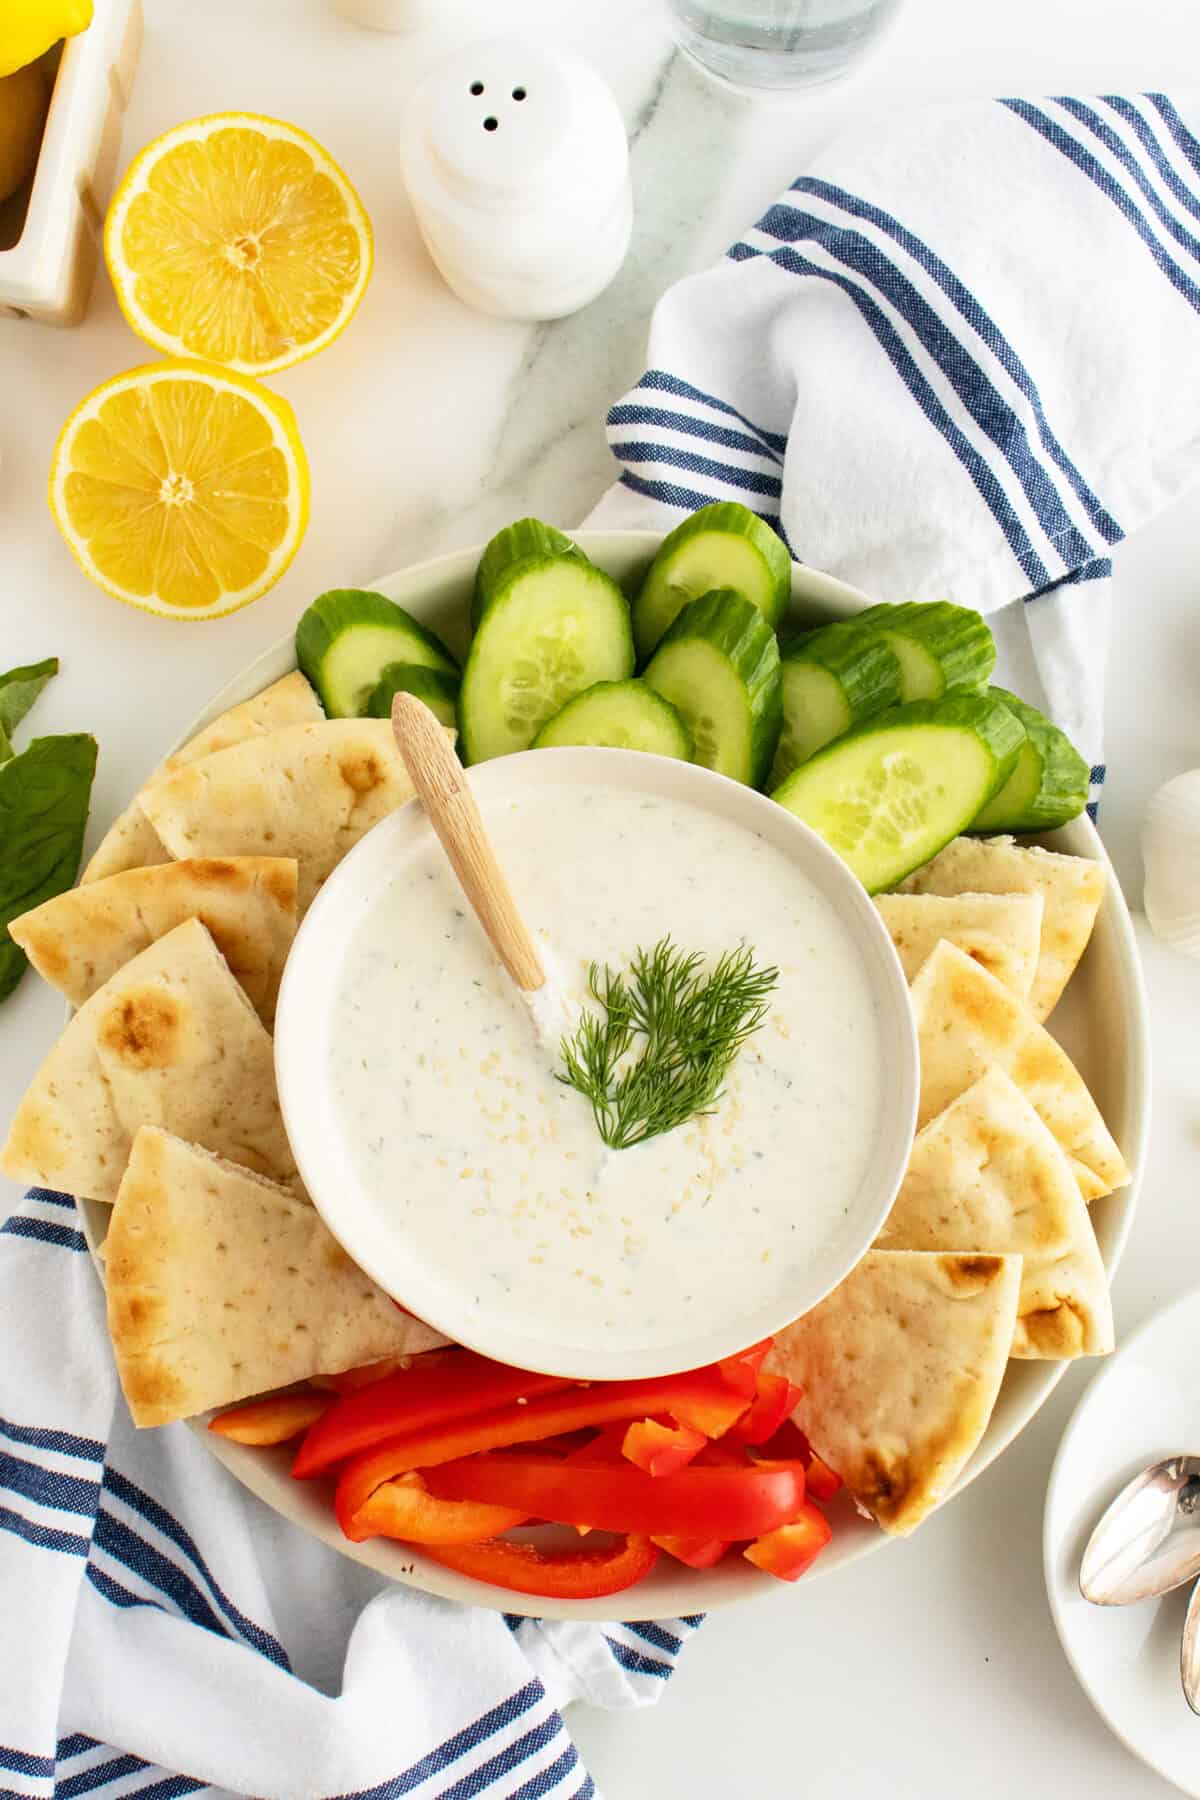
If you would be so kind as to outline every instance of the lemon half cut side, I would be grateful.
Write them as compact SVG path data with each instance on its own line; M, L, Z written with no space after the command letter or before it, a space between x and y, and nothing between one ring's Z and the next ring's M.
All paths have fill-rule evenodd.
M111 203L105 227L105 256L120 306L134 332L169 355L205 358L246 374L269 374L321 351L344 329L363 296L373 265L370 221L353 187L333 158L310 135L285 122L249 113L223 113L199 118L174 128L144 148L129 167Z
M290 405L254 381L202 362L170 359L127 371L96 388L72 413L55 444L48 499L55 521L85 574L114 597L162 616L195 620L216 617L244 606L267 590L287 568L301 541L308 521L310 477Z

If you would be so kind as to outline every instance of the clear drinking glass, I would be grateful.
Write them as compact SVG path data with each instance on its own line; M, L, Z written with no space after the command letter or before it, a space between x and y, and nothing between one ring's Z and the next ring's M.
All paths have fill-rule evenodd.
M709 71L741 87L787 89L835 79L866 48L897 9L901 0L669 0L678 39L683 48Z

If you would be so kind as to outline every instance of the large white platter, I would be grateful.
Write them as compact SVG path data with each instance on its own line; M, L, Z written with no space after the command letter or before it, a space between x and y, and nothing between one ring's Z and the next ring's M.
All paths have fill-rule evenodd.
M296 1483L289 1478L290 1448L268 1453L224 1442L196 1421L191 1428L233 1475L277 1512L339 1552L423 1591L520 1615L636 1620L698 1613L774 1590L775 1584L736 1556L705 1572L691 1571L663 1556L652 1575L632 1590L605 1599L568 1603L496 1590L425 1561L412 1551L381 1539L355 1546L340 1536L324 1483ZM1134 1175L1131 1185L1097 1202L1091 1214L1110 1278L1121 1256L1134 1214L1149 1122L1148 1018L1134 934L1126 905L1111 868L1107 892L1088 951L1050 1025L1082 1072ZM397 600L462 654L469 635L468 604L480 550L474 547L389 575L369 585ZM1005 1449L1041 1407L1065 1371L1065 1363L1011 1362L987 1432L955 1491L960 1492ZM810 568L793 567L793 625L850 616L873 603L866 595ZM590 558L633 591L661 539L651 532L584 532L574 534ZM169 750L176 748L226 710L296 667L290 635L259 658L222 690ZM835 1539L804 1581L826 1577L890 1541L841 1499L830 1510ZM1051 848L1107 861L1099 836L1083 817L1041 841ZM107 1230L108 1207L82 1201L84 1226L94 1252Z

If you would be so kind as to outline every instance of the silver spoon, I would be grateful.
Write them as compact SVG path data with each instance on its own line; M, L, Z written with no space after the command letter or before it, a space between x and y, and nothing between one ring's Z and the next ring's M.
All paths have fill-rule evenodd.
M1084 1598L1099 1605L1122 1605L1158 1596L1200 1575L1200 1457L1178 1456L1158 1462L1133 1479L1114 1499L1093 1531L1081 1562L1079 1584ZM1196 1634L1200 1634L1200 1614L1197 1610Z
M1200 1714L1200 1582L1197 1582L1190 1597L1182 1636L1180 1662L1181 1679L1185 1698L1194 1713Z

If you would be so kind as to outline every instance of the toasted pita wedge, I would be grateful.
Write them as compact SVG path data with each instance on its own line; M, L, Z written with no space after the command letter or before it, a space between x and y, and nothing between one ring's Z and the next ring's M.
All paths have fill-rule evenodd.
M1023 1094L1000 1068L992 1068L918 1134L902 1187L876 1246L881 1249L1019 1254L1023 1260L1018 1316L1011 1352L1017 1358L1070 1358L1108 1353L1113 1347L1113 1320L1107 1278L1085 1202L1066 1155Z
M346 1255L312 1208L278 1186L157 1128L139 1129L116 1200L107 1241L106 1274L109 1325L121 1381L136 1426L159 1425L322 1373L332 1374L388 1357L422 1352L447 1340L395 1305Z
M307 679L296 670L245 702L226 711L155 769L146 786L199 758L260 734L294 724L318 721L325 715ZM120 816L115 820L80 877L82 886L130 869L169 862L171 857L140 806L140 792Z
M1028 996L1038 963L1044 903L1040 895L965 894L952 897L896 894L878 896L875 903L883 918L910 984L940 939L951 941L1021 998Z
M40 974L78 1008L136 954L189 918L201 920L267 1026L272 1022L280 976L296 928L297 865L293 858L247 857L223 859L193 859L130 870L60 895L14 920L8 929Z
M143 796L143 805L161 839L174 856L288 855L299 861L299 909L302 915L333 868L366 831L414 794L388 719L346 719L289 727L215 753L155 783Z
M125 965L77 1011L18 1107L0 1163L9 1176L100 1201L114 1200L138 1127L148 1123L171 1129L241 1165L286 1182L296 1174L282 1122L275 1088L272 1041L203 925L193 919L175 928Z
M1106 872L1103 863L1017 844L1011 837L984 839L959 837L900 885L903 893L951 896L966 893L1010 894L1017 893L1042 894L1044 907L1038 968L1028 997L1031 1010L1040 1022L1049 1016L1087 946L1105 890Z
M785 1374L805 1391L794 1416L819 1455L841 1476L852 1496L889 1532L901 1536L913 1530L944 1498L983 1436L1004 1374L1017 1316L1021 1266L1019 1257L872 1250L824 1301L778 1336L765 1366Z
M1004 1069L1024 1093L1069 1158L1085 1200L1092 1201L1129 1181L1129 1171L1082 1078L1067 1055L1026 1006L962 951L943 940L928 959L910 990L920 1046L921 1080L918 1127L922 1128L995 1064Z

